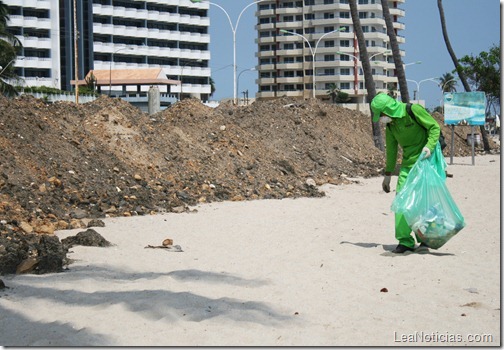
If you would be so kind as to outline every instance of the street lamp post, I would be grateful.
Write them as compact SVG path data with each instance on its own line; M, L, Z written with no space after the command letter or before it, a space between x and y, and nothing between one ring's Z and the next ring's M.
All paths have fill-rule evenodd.
M19 57L15 58L10 61L9 62L3 69L2 66L0 66L0 69L2 69L0 72L0 77L3 73L9 66L10 65L17 60L22 60L25 58L23 57Z
M253 5L268 0L258 0L249 4L242 9L236 21L234 26L232 22L230 16L226 10L221 6L213 2L207 1L210 5L214 5L223 11L227 17L232 31L233 43L233 84L234 82L233 91L233 98L234 104L237 104L237 76L236 53L236 33L238 25L242 15L246 9ZM193 3L199 3L204 0L189 0Z
M112 65L114 58L115 53L119 52L119 51L127 49L130 50L135 50L131 47L123 47L118 49L111 54L111 58L109 70L109 98L111 95L111 87L112 69Z
M406 63L408 64L403 64L404 67L411 65L417 64L421 64L423 62L421 61L414 61L416 62Z
M294 35L300 37L307 43L311 53L312 57L312 62L313 78L312 85L313 83L312 92L312 97L315 98L316 96L316 62L315 57L317 49L318 46L321 40L326 36L333 33L341 31L346 29L345 27L341 27L337 29L323 34L317 41L314 48L313 49L308 39L304 36L295 32L288 31L280 28L280 32Z
M241 71L238 75L237 80L237 90L239 87L239 81L241 74L247 71L254 71L256 70L255 67L253 67L251 68L245 69Z
M439 85L438 81L434 80L437 78L435 77L431 77L433 78L429 78L418 81L410 79L406 79L407 81L415 83L417 87L417 92L416 97L414 93L414 100L420 101L420 86L423 82L430 81L434 82Z
M191 63L191 61L187 61L181 68L180 80L180 84L179 101L180 101L182 97L183 91L183 80L182 82L183 76L183 72L185 67ZM204 60L200 59L198 59L195 61L200 63Z
M346 53L344 52L338 51L335 53L342 55L346 55L351 57L355 60L361 64L361 69L363 69L362 67L362 63L359 59L359 58L351 54ZM374 54L369 57L369 61L371 61L373 57L377 56L378 55L383 55L391 52L391 50L388 50ZM363 80L364 90L365 88L365 76L363 71ZM365 104L365 93L363 93L363 104ZM360 86L358 86L358 90L360 90Z

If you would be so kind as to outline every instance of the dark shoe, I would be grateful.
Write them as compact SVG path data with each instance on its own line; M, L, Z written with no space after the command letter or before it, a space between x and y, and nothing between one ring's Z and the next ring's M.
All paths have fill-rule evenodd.
M422 242L419 246L415 251L419 253L425 252L429 252L429 248L430 248L428 245Z
M400 244L391 252L397 254L402 254L406 252L407 251L412 251L415 249L411 248L410 248L401 244Z

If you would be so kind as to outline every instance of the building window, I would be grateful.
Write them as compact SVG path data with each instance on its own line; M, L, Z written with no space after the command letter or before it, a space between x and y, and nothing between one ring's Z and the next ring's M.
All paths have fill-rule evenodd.
M293 71L284 71L284 77L291 78L293 78L295 76L295 72Z
M314 20L315 18L315 14L313 13L307 13L309 14L305 14L305 20Z
M324 33L328 33L334 31L334 26L330 26L328 27L324 27Z
M343 47L350 47L350 41L348 40L340 40L340 46Z
M324 61L327 62L333 61L335 60L335 56L332 54L330 55L324 55Z
M333 19L334 17L334 13L330 12L331 13L324 13L324 19Z
M335 45L335 44L333 40L329 40L324 42L324 47L328 48L336 46Z
M315 32L315 28L313 27L309 28L305 28L305 34L314 34Z
M308 6L315 5L315 0L305 0L304 3L305 6Z
M340 71L340 75L350 75L350 69L348 68L341 68Z
M283 49L286 50L290 50L294 49L294 44L292 43L284 43L283 45Z
M284 16L283 18L283 22L294 22L294 17L292 16Z
M335 75L335 70L333 69L324 69L324 75L328 76L332 76Z
M349 90L350 88L350 83L346 82L342 82L341 84L340 82L340 88L343 90Z
M364 19L368 18L368 13L366 12L359 12L358 15L360 19Z
M324 4L326 5L330 4L334 4L334 0L324 0Z
M283 63L294 63L294 58L292 57L284 57L283 59Z
M348 12L342 11L344 12L340 12L339 15L340 18L349 19L350 17L350 12Z

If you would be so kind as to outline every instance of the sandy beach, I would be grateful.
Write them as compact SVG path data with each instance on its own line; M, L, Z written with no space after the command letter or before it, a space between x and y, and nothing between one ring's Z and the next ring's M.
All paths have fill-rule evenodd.
M8 288L0 291L0 346L33 346L335 346L501 346L501 260L500 155L476 156L474 166L471 157L455 158L448 170L454 177L446 179L448 187L468 225L439 250L401 255L390 253L397 243L394 237L394 215L390 208L395 192L385 194L381 188L382 178L360 179L358 184L337 186L323 185L326 197L203 204L186 213L104 219L106 226L93 228L114 245L107 248L74 246L69 256L74 261L66 272L42 275L10 275L1 277ZM183 252L146 248L159 245L169 237ZM71 237L83 229L56 232L60 238Z

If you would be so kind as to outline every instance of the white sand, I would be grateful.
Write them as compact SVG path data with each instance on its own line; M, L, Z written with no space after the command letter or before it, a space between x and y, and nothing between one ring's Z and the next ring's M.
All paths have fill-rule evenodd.
M381 191L381 178L361 179L361 184L341 186L323 186L328 196L320 198L215 203L198 206L196 213L105 219L106 228L93 228L116 246L106 248L75 246L69 256L76 260L67 272L43 275L2 276L5 283L10 288L0 292L0 346L349 346L470 345L501 346L500 294L500 156L477 156L473 166L471 157L456 158L447 170L455 176L446 180L449 188L468 225L443 247L428 254L409 253L403 256L390 253L396 244L390 207L394 194ZM172 238L184 252L168 252L161 249L144 249L148 245L160 245L165 238ZM56 232L60 238L77 234L81 229ZM483 338L491 342L472 342Z

